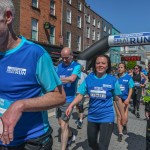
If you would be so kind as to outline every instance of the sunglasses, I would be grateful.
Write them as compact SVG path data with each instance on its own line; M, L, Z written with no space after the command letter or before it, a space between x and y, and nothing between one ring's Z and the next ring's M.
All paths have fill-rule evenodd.
M139 68L133 68L137 70Z

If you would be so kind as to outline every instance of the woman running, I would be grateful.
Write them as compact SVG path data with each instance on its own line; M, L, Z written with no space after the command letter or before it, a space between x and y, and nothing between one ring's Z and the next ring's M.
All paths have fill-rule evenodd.
M126 124L125 116L124 115L123 106L119 97L121 94L121 92L117 78L109 74L111 70L111 64L110 59L108 56L104 55L99 55L94 59L93 68L93 73L90 73L79 87L78 89L78 93L79 93L72 103L71 103L66 111L66 116L70 114L74 106L79 103L82 99L84 95L88 94L90 98L89 103L88 116L88 120L87 133L89 146L94 150L108 150L109 145L114 125L114 121L115 115L114 117L113 100L114 97L117 102L116 103L121 113L122 119L121 117L122 124Z
M136 114L136 117L139 118L140 118L139 108L140 104L140 100L142 95L142 87L146 87L145 86L148 81L147 75L146 77L141 71L141 67L137 65L134 67L133 73L131 75L133 79L135 86L133 89L132 100L133 98L133 105L134 109L133 110L133 114ZM145 79L145 80L143 83L142 80L144 77Z
M128 120L128 110L129 104L132 94L133 89L132 88L134 87L134 83L132 77L126 73L126 67L124 63L120 63L118 66L118 76L117 74L118 80L122 94L121 95L122 103L124 107L124 112L127 122ZM122 140L123 133L126 134L127 134L127 124L123 126L122 127L121 119L121 115L118 108L116 104L116 102L114 102L115 110L116 110L117 120L118 129L119 133L118 137L118 141L121 142Z

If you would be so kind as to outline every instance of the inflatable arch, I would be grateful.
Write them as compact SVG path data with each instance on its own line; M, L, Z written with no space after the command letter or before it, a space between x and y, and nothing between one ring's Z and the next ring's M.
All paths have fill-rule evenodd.
M99 54L102 54L108 51L110 47L116 47L129 46L146 45L150 45L150 32L144 32L140 33L134 33L128 34L112 35L105 37L102 39L96 42L84 51L81 53L79 55L77 59L78 59L78 62L86 68L87 68L88 62L95 56Z

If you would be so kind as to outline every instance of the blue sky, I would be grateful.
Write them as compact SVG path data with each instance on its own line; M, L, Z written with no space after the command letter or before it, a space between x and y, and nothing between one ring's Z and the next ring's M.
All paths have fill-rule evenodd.
M150 32L150 0L86 0L87 4L98 14L108 21L109 22L118 30L123 34L133 33L146 32Z

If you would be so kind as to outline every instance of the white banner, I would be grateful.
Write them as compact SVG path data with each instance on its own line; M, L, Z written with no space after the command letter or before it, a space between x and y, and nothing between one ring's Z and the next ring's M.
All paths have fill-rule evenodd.
M150 45L150 33L148 32L144 32L142 33L138 33L126 34L114 35L110 35L108 38L108 44L110 47L115 46L127 46L132 45L130 46L139 45Z

